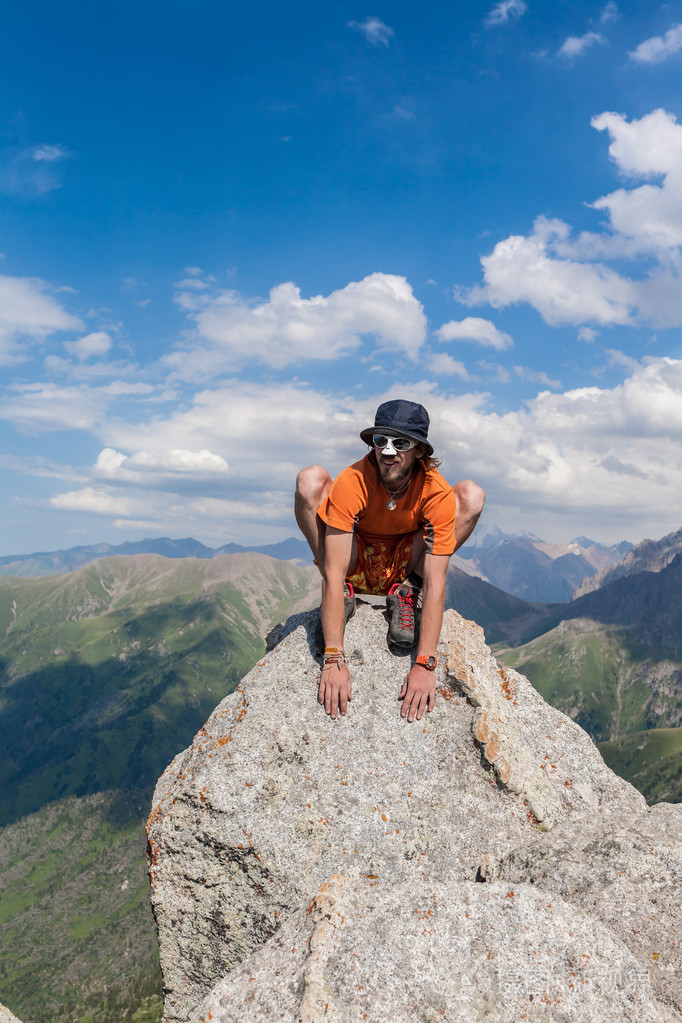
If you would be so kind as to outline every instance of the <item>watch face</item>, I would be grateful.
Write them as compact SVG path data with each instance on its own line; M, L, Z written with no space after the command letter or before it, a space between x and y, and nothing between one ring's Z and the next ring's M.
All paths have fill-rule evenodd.
M432 656L429 656L427 660L427 664L428 668L432 670L435 669L436 665L436 658Z

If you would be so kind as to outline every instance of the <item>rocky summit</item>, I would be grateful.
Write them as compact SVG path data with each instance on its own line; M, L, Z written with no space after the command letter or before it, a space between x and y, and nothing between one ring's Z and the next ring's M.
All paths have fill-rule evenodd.
M151 896L159 934L167 1023L313 1023L390 1020L395 1023L554 1021L558 1023L670 1023L682 1021L680 961L682 848L682 805L647 806L642 795L607 769L590 737L569 718L548 706L523 676L496 664L480 627L446 611L438 654L436 707L419 722L402 720L397 696L412 657L387 649L384 609L362 602L347 627L345 646L353 678L353 697L346 716L330 720L316 701L319 664L311 646L318 613L295 616L271 636L272 649L217 708L187 750L177 756L158 782L148 826Z

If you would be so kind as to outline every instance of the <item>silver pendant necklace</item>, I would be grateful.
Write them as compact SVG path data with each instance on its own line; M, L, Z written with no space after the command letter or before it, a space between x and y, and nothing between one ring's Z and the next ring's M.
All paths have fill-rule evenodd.
M392 511L397 507L396 497L402 496L402 494L408 487L410 482L409 478L404 485L396 491L392 493L382 481L385 490L389 497L389 499L385 504L387 510Z

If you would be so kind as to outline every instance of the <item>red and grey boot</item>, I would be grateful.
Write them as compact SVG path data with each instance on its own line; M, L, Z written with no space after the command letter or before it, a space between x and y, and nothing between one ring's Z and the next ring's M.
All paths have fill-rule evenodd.
M386 605L389 612L389 625L388 638L394 645L406 648L413 647L415 640L415 617L421 590L406 581L392 586L386 599Z

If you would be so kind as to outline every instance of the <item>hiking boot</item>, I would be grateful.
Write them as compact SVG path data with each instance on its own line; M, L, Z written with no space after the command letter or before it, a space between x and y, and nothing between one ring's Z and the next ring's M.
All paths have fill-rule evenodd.
M386 604L389 614L389 625L388 638L394 645L407 648L413 647L415 639L415 617L420 591L407 582L393 584L386 599Z
M344 582L344 631L347 623L354 614L356 609L356 600L352 584ZM317 655L324 654L325 642L320 608L320 615L314 636L314 644Z

